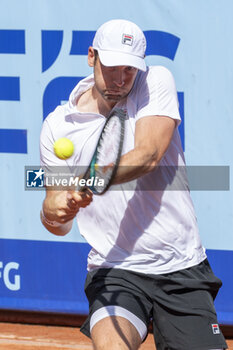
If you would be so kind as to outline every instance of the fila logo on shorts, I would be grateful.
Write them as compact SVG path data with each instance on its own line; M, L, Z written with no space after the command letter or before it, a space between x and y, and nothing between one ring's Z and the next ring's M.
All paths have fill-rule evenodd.
M132 46L133 42L133 36L128 34L123 34L122 39L122 43L126 45Z
M217 324L212 324L212 329L214 334L220 334L220 332L219 325Z

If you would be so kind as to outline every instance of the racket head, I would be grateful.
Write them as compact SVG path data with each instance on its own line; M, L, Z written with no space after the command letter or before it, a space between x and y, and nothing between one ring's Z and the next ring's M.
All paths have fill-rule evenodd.
M126 113L121 109L115 108L110 114L107 119L102 130L95 150L87 170L83 178L88 182L87 179L92 180L92 184L86 186L95 194L100 195L104 193L108 190L111 185L116 174L120 159L121 156L124 138L125 124Z

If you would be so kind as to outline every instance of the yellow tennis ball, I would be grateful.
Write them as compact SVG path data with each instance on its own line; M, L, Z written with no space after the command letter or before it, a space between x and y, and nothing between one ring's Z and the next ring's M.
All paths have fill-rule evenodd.
M71 157L74 151L74 146L72 142L72 141L67 138L60 138L54 142L54 151L57 157L61 159L67 159Z

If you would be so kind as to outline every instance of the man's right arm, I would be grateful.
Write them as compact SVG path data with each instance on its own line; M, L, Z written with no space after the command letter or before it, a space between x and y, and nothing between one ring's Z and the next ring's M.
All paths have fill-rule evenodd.
M43 203L40 215L42 223L48 231L56 235L62 236L66 234L71 230L73 221L77 214L80 208L84 208L91 203L93 193L89 190L79 192L75 191L75 188L55 188L49 187L46 191L46 196ZM50 166L53 172L54 167L63 167L67 165L65 161L56 157L53 150L53 145L56 138L51 129L56 128L56 123L52 122L53 120L59 121L62 116L63 119L63 110L60 108L46 118L43 124L40 139L40 148L41 166L46 168L46 172L50 173Z

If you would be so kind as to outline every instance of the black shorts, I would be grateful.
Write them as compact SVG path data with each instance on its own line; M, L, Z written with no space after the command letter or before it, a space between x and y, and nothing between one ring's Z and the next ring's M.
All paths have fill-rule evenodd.
M81 330L84 334L90 337L90 318L95 311L107 306L119 306L127 310L138 317L148 327L152 319L153 327L153 331L157 350L195 350L226 349L227 345L219 327L213 302L222 284L221 280L214 275L208 262L207 259L196 266L175 272L161 275L147 275L120 269L109 269L101 268L88 273L85 285L85 291L89 302L90 310L89 315Z

